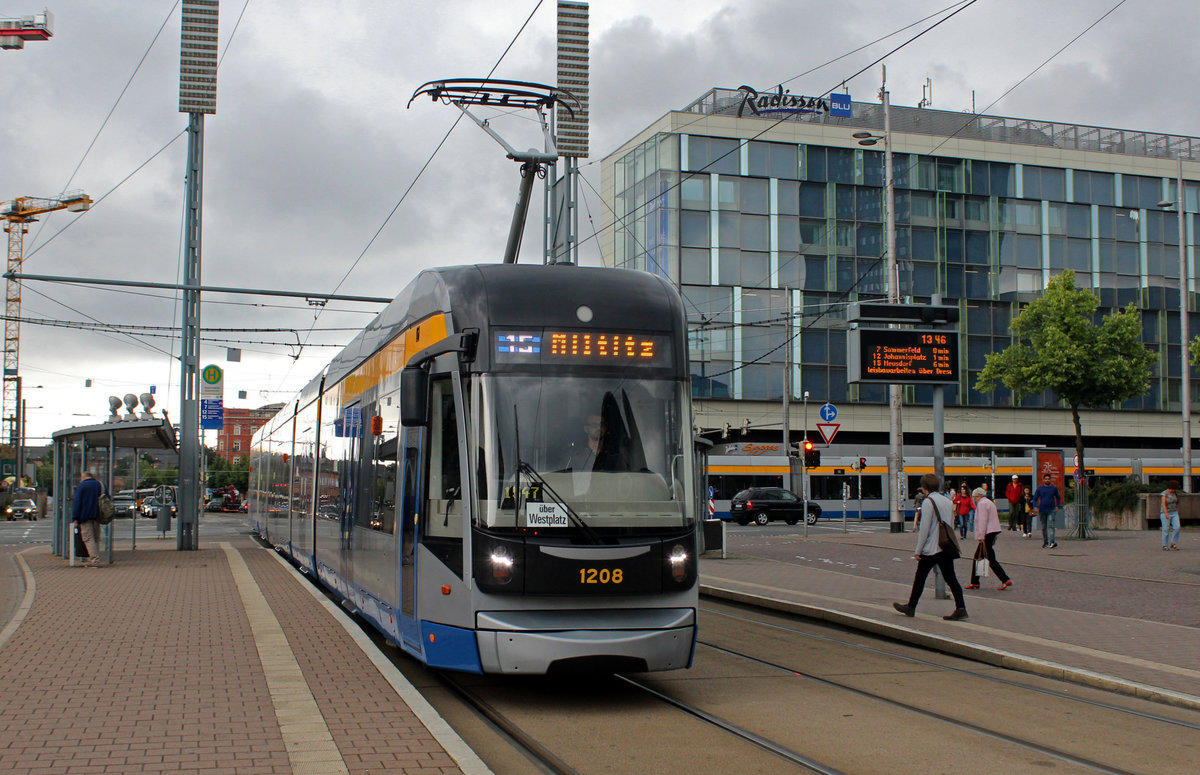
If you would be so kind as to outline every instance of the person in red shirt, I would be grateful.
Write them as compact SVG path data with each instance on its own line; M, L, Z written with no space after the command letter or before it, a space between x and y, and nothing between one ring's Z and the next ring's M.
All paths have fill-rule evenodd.
M953 503L955 508L956 522L960 533L960 538L965 538L969 526L971 521L970 517L974 509L974 503L967 485L964 481L958 492L954 497Z
M1006 490L1005 495L1009 505L1008 530L1015 531L1019 530L1020 516L1020 509L1019 505L1024 494L1024 488L1019 479L1018 475L1014 474Z

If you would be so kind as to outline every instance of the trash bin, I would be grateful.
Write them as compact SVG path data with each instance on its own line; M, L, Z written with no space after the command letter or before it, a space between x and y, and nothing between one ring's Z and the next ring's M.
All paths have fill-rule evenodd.
M711 519L707 519L702 521L702 552L720 552L724 557L725 549L725 524L723 520Z
M169 532L171 525L171 510L168 504L163 504L158 507L156 518L156 530L163 534Z

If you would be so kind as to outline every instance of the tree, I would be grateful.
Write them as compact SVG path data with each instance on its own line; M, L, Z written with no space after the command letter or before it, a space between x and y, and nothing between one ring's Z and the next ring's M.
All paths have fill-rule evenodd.
M989 354L975 386L979 392L992 392L999 382L1012 391L1015 401L1026 395L1050 391L1071 409L1079 467L1085 468L1083 438L1079 411L1081 407L1102 408L1145 394L1157 355L1142 344L1140 315L1133 304L1104 317L1098 325L1094 320L1100 301L1090 290L1075 288L1073 272L1069 270L1050 280L1042 297L1032 302L1019 313L1010 325L1015 343L1001 352Z
M212 449L206 447L207 465L207 487L215 489L228 485L232 485L244 494L247 490L249 477L249 458L245 455L240 456L236 463L232 463L224 456Z

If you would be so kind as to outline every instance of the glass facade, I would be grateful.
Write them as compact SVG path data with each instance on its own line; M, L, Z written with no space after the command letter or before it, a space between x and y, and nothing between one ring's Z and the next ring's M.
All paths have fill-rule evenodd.
M614 159L615 266L661 273L681 288L689 318L694 397L779 401L784 391L783 368L791 353L794 398L806 391L834 402L886 403L885 386L846 384L845 304L886 298L884 154L880 150L663 132ZM1012 345L1008 324L1023 305L1037 297L1051 277L1071 268L1078 286L1092 289L1100 299L1102 315L1131 303L1142 311L1144 342L1160 355L1149 391L1120 409L1179 411L1180 363L1178 226L1175 212L1159 208L1160 201L1177 199L1176 178L947 156L898 153L894 157L896 244L901 298L915 304L928 303L933 294L960 307L961 381L945 391L946 406L1013 407L1013 396L1002 388L986 395L972 389L988 355ZM1185 181L1185 247L1193 279L1200 182ZM905 404L932 404L932 388L907 386ZM1018 407L1053 406L1051 395L1023 397Z

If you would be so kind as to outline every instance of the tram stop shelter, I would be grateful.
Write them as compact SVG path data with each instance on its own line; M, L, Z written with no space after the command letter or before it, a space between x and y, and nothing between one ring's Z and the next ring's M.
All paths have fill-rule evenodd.
M140 453L150 450L177 450L176 432L168 418L150 418L146 419L112 420L101 424L63 429L52 434L54 469L54 497L52 553L65 559L71 556L73 538L70 532L73 494L83 471L88 469L110 496L124 489L135 489L140 478ZM101 544L102 562L112 562L114 522L104 528ZM132 520L132 546L136 548L136 514Z

